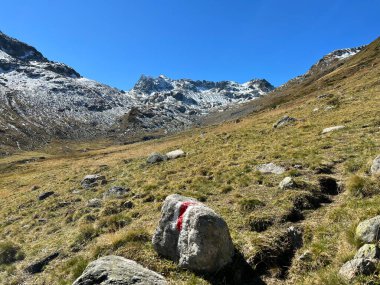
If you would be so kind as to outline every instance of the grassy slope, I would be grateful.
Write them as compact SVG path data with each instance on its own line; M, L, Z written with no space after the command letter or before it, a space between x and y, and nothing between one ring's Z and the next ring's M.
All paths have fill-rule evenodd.
M254 255L291 224L286 218L293 209L296 201L308 196L317 183L318 175L314 174L314 168L324 164L334 164L335 177L345 182L355 173L365 177L369 163L380 151L380 120L378 116L380 107L380 92L379 39L366 49L333 72L299 89L293 88L287 92L294 100L283 103L275 109L265 110L247 117L239 123L228 123L218 126L196 129L174 136L152 141L130 145L91 149L96 143L79 146L69 154L54 154L54 149L39 153L24 153L0 159L0 240L11 240L20 245L26 256L24 260L9 266L3 266L0 273L0 284L17 284L25 281L29 284L70 284L88 262L102 255L111 254L123 255L165 275L174 284L208 284L205 280L177 268L172 262L158 257L151 246L150 240L160 215L160 205L167 194L178 193L199 198L223 216L229 225L234 243L247 259ZM294 262L289 275L291 282L302 284L340 284L336 273L342 263L353 254L357 245L352 237L352 231L360 220L379 213L380 197L358 198L345 191L333 204L315 211L306 211L306 220L299 222L305 229L305 248L312 251L313 260L307 265ZM100 210L86 207L87 200L101 196L112 185L130 186L132 193L127 199L134 203L133 209L124 209L121 205L124 200L107 200ZM42 274L28 276L21 272L28 263L56 249L61 249L62 255L50 264ZM188 153L188 157L151 166L145 164L145 157L153 151L167 151L180 147ZM91 190L84 190L79 194L73 194L83 176L92 173L100 173L106 176L109 183ZM289 168L285 175L261 175L255 171L256 164L274 162ZM295 179L307 185L304 189L280 191L277 184L287 175L298 175ZM262 218L274 220L274 225L262 233L252 232L249 223ZM285 114L298 118L297 125L274 130L271 125ZM244 209L242 202L257 199L265 203L264 207L250 210ZM345 124L345 129L326 135L321 135L322 128ZM38 194L45 191L54 191L56 195L41 201L37 201ZM28 163L20 163L22 159L42 156L47 158ZM317 95L331 93L332 97L318 99ZM303 170L293 169L293 164L302 164ZM273 96L265 100L281 103ZM39 185L40 189L31 192L32 185ZM330 110L324 108L331 105L336 107ZM58 202L71 202L65 206ZM90 148L82 153L81 148Z

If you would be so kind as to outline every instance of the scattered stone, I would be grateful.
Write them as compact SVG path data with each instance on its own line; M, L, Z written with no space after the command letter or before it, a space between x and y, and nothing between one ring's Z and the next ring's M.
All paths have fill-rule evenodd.
M348 281L350 281L359 275L368 275L373 274L376 269L376 267L375 262L369 259L360 258L356 258L347 262L343 265L339 271L339 273L342 277Z
M106 184L107 182L105 177L106 176L94 174L96 175L86 175L81 182L82 187L87 189L88 188L94 187L99 185L99 183L102 185Z
M333 96L332 94L321 94L323 95L318 95L317 97L318 99L322 99L330 97L334 97Z
M107 191L103 194L103 198L121 198L125 197L125 195L131 190L128 188L121 187L119 186L113 186Z
M283 117L279 120L273 125L273 128L278 128L293 124L294 123L298 120L297 119L290 117L286 115L286 116Z
M54 191L47 191L49 192L45 192L41 194L38 196L38 200L42 201L43 200L49 197L55 193Z
M139 264L134 261L118 256L104 256L90 263L79 278L72 285L88 285L92 284L107 285L128 285L132 284L137 285L166 285L167 283L164 277L155 272L148 269Z
M71 192L74 194L79 194L83 191L76 189L75 189Z
M286 177L280 182L279 187L279 188L283 190L286 189L290 189L295 187L295 183L294 180L290 177Z
M33 185L30 190L30 191L34 191L39 189L40 187L36 185Z
M315 108L314 107L313 112L315 112L319 111L319 108Z
M371 173L372 175L376 175L380 174L380 155L376 157L373 161L371 168Z
M283 173L285 172L285 168L277 165L273 163L268 163L266 164L262 164L257 166L257 170L262 173L267 173L278 174L278 175Z
M380 250L378 246L374 244L365 244L359 249L355 255L354 259L358 258L373 259L379 259L380 257Z
M102 200L97 198L92 198L94 199L90 199L87 203L88 208L89 207L96 208L100 208L102 205Z
M164 202L161 213L161 219L152 240L154 248L159 254L172 260L178 263L180 267L186 268L196 272L211 273L217 271L232 261L234 253L234 248L226 222L212 210L195 199L175 194L167 197Z
M356 229L356 238L361 241L365 243L376 243L380 238L380 215L373 218L369 219L368 219L360 223L359 224Z
M292 166L296 169L301 169L304 167L300 164L296 164Z
M345 126L341 125L339 126L335 126L323 129L322 134L325 134L330 132L339 130L345 128Z
M167 160L168 159L175 159L180 157L184 157L186 155L184 151L180 149L179 149L166 153Z
M337 106L329 105L325 107L325 111L327 111L332 110L336 108L336 107Z
M60 253L59 252L55 252L33 263L27 267L26 266L25 271L31 274L34 274L39 273L43 271L45 266L47 265L53 260L58 257Z
M168 160L167 159L166 155L163 155L158 153L154 153L150 155L147 160L147 163L152 164L158 163L164 161Z

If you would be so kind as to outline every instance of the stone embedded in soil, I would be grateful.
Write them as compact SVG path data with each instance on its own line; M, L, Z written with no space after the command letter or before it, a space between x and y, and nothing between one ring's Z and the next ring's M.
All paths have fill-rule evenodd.
M380 238L380 215L363 221L357 226L355 235L357 239L365 243L376 243Z
M81 182L82 187L85 188L89 188L97 186L100 184L103 185L107 183L105 176L96 174L92 175L86 175Z
M376 157L373 161L371 167L371 173L372 175L376 175L380 174L380 155Z
M93 284L106 285L132 285L130 284L139 285L166 285L167 283L164 277L157 273L142 266L134 261L118 256L104 256L90 263L78 279L74 281L73 285L89 285Z
M285 168L281 166L279 166L273 163L269 163L265 164L262 164L257 166L257 170L262 173L269 174L269 173L274 174L278 174L276 175L282 174L285 172Z
M360 275L369 275L375 272L376 266L374 261L370 259L358 258L349 261L344 264L343 265L339 271L339 275L343 278L349 281L351 281L356 277Z

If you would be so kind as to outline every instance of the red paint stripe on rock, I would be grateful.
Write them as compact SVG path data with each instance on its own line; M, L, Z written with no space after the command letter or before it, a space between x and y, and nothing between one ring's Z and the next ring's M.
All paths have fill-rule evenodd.
M179 211L179 217L178 217L176 226L178 231L181 231L182 227L183 219L185 213L189 206L190 206L196 203L189 201L181 203Z

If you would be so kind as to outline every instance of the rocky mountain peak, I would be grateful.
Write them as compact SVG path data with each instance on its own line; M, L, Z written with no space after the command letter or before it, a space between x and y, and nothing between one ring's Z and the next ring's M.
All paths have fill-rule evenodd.
M42 54L33 47L27 44L15 39L8 36L0 31L0 50L13 57L19 60L26 61L37 61L46 62L47 60Z

